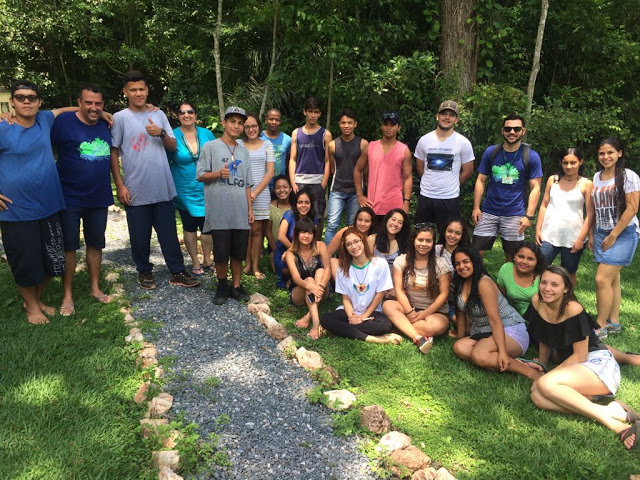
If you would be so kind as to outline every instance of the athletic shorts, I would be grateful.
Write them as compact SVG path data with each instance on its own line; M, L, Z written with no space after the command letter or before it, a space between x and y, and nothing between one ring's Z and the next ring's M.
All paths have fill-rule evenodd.
M17 285L23 287L32 287L42 284L47 276L62 276L65 268L65 255L63 234L61 221L58 213L44 219L20 222L0 222L0 228L3 244L14 279Z
M507 253L513 254L517 245L525 238L523 234L519 234L521 216L496 216L483 211L480 220L473 231L473 241L472 246L480 251L491 250L499 232L502 239L503 250Z
M215 230L211 231L213 242L214 263L227 263L230 258L245 260L247 254L248 242L250 230L243 230L236 229L232 230Z
M77 251L80 247L80 221L82 218L83 232L86 245L99 249L105 248L105 232L107 224L108 212L108 207L94 208L88 208L71 206L60 212L60 217L62 224L64 239L64 245L65 251Z
M183 231L191 233L196 233L198 229L202 234L204 225L205 217L192 217L187 210L177 209L181 219L183 228Z

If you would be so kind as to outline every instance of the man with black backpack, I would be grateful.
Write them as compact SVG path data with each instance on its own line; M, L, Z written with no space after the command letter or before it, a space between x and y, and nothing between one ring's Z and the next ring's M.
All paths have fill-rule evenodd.
M474 190L474 202L472 218L476 225L473 235L473 246L483 254L486 249L490 251L499 231L506 260L511 262L516 245L524 239L524 231L531 226L540 197L541 180L543 175L540 156L528 145L521 141L526 132L524 117L517 115L509 115L504 119L502 132L504 143L487 147L478 168L478 174ZM481 210L480 206L487 181L489 181L486 196ZM527 182L529 187L528 200L525 205Z

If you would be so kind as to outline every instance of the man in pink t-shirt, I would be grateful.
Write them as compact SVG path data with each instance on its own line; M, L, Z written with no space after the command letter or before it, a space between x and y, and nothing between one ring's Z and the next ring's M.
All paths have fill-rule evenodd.
M360 206L370 206L378 217L383 217L389 211L396 208L401 208L408 213L413 184L411 151L405 144L397 140L397 136L400 129L400 118L397 112L391 111L382 115L382 136L380 140L370 142L368 146L364 148L354 170L354 182ZM363 173L368 165L368 189L367 196L364 195L362 186Z

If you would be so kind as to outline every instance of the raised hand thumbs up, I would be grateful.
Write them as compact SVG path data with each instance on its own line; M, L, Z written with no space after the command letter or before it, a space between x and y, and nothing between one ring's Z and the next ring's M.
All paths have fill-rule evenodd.
M229 168L227 163L226 162L223 166L223 167L220 172L220 174L221 178L226 179L228 179L230 176Z
M162 131L162 128L154 123L151 117L148 117L148 121L149 123L145 128L147 133L151 136L160 136Z

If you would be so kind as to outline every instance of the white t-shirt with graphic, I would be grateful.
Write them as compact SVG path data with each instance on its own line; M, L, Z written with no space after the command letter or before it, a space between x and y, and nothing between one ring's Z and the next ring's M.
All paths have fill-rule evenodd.
M349 269L349 277L345 276L342 269L338 269L336 277L336 292L348 296L353 306L354 312L358 315L362 315L372 302L377 293L387 291L393 289L393 285L388 264L385 259L378 257L373 257L369 263L363 268L357 268L351 265ZM375 310L379 312L383 311L381 303ZM344 308L341 305L338 309Z
M469 140L459 133L455 132L444 141L439 141L434 130L421 138L416 146L415 157L424 162L424 172L421 179L420 188L420 195L435 199L451 199L459 197L460 191L459 177L462 164L474 161L475 157L472 146Z
M613 229L618 221L622 212L618 211L616 204L616 194L615 177L605 181L600 180L601 171L594 174L592 195L595 211L596 228L602 230L609 231ZM636 173L629 169L625 169L624 193L626 194L640 190L640 178ZM638 231L638 220L635 215L628 225L635 225Z

